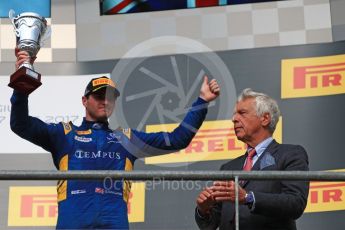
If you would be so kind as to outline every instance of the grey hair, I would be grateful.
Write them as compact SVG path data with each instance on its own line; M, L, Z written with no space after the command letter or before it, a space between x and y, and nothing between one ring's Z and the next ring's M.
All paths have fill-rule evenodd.
M276 101L267 95L263 93L253 91L251 88L245 88L238 97L237 102L242 101L248 98L255 98L255 108L257 116L261 116L260 117L266 113L270 113L271 121L269 125L269 129L272 133L275 131L277 123L278 123L280 114L281 114L277 103Z

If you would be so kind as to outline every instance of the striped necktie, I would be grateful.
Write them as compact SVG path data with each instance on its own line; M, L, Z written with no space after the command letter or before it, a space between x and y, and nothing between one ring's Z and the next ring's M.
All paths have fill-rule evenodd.
M253 165L253 157L254 157L256 153L255 148L251 149L248 153L248 156L247 156L245 164L243 168L244 171L251 171L251 169Z

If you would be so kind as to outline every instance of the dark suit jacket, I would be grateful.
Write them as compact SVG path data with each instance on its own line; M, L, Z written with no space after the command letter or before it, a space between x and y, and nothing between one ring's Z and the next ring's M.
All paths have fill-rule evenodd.
M243 188L247 191L253 191L255 198L255 206L251 211L247 205L239 205L239 230L296 230L295 220L302 215L306 206L309 189L309 182L299 181L264 181L252 180L244 183ZM273 140L251 169L264 171L269 170L304 171L308 171L308 157L306 152L303 147L296 145L279 144ZM196 211L195 215L196 221L200 229L216 229L218 226L220 230L230 230L234 229L235 205L230 202L220 202L212 210L210 218L206 219L200 217ZM245 154L221 166L221 170L242 170L247 154Z

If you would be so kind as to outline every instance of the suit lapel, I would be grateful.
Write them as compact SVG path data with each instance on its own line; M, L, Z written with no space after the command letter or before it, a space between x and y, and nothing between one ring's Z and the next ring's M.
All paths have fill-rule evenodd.
M243 166L247 157L247 152L246 154L242 155L242 157L238 159L233 166L233 170L242 170L243 168Z
M261 154L259 158L255 163L253 166L252 170L260 170L260 167L261 161L265 154L270 153L272 155L277 151L277 147L280 145L274 140L272 140L272 141L268 146L265 151Z
M277 151L277 147L280 145L273 139L271 143L268 146L265 151L261 154L259 158L255 163L252 168L252 170L260 171L260 166L262 158L263 158L266 153L270 153L272 155ZM248 186L246 185L251 181L243 181L242 187ZM244 160L247 156L247 154L246 152ZM242 168L243 168L244 162L243 160Z

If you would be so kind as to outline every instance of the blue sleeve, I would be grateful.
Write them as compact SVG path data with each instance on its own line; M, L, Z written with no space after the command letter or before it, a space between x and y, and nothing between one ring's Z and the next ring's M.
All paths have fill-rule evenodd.
M55 124L47 124L37 118L29 116L28 107L28 96L20 93L21 92L14 91L10 101L12 105L11 110L10 124L12 131L21 137L43 148L47 151L51 152L55 152L54 146L52 141L55 135L57 134L60 127Z
M202 124L206 116L208 103L204 99L198 98L196 102L194 102L192 107L178 127L171 132L165 132L149 133L141 132L133 130L131 134L131 143L140 151L134 156L138 157L149 156L164 154L176 151L187 147L191 141Z

